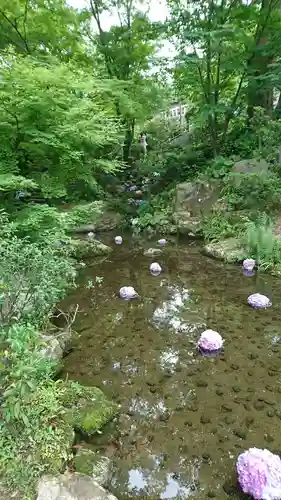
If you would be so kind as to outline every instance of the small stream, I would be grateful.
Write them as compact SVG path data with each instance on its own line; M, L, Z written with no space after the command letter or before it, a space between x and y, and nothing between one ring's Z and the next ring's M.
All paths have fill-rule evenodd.
M276 453L281 452L281 281L265 275L244 277L241 267L226 265L203 256L199 244L194 242L171 240L160 256L152 259L143 256L143 248L156 247L156 240L137 243L125 236L123 245L117 246L108 236L114 251L106 260L98 264L89 263L81 272L78 287L67 302L78 303L81 311L74 326L79 335L72 352L66 357L63 375L87 385L96 385L122 406L118 437L109 444L101 443L102 451L111 454L114 446L114 471L110 487L120 500L131 498L168 499L245 499L236 486L235 464L239 452L253 446L267 448ZM225 340L224 352L216 357L203 357L197 354L196 343L201 332L208 327L217 330ZM247 296L256 291L272 297L273 307L267 310L252 310L247 304ZM140 299L127 302L118 298L119 287L132 285L140 295ZM151 261L158 261L163 269L160 276L154 277L148 272ZM89 281L93 282L94 288L86 288ZM102 283L96 283L96 277L103 278Z

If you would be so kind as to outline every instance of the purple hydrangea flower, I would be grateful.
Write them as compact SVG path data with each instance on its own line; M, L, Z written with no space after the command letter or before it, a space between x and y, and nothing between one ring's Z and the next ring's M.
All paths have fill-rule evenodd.
M249 296L247 300L248 304L254 308L267 308L273 305L269 298L264 295L257 293Z
M254 259L245 259L243 262L243 266L244 270L249 271L253 271L254 268L256 263Z
M202 333L198 342L197 345L198 348L201 353L206 355L210 354L214 354L219 352L223 345L224 341L219 333L210 329L208 329Z
M255 448L251 448L239 455L236 466L239 483L244 493L248 494L256 500L277 500L281 498L281 460L279 456L272 453L268 450Z
M129 191L136 191L137 190L137 186L135 185L129 187Z
M160 265L157 263L155 262L150 265L150 271L153 276L157 276L161 273L162 269Z
M128 300L139 297L138 296L138 294L132 286L123 286L125 287L121 287L119 293L120 297L125 300Z
M163 238L164 239L160 239L158 240L158 244L163 245L165 245L167 242L167 240Z
M123 240L121 236L116 236L114 239L116 244L122 244Z

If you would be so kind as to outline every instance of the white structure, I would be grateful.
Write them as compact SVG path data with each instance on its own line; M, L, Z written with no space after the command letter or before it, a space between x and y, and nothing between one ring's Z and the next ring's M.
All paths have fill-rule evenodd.
M186 111L187 113L188 106L187 104L177 103L173 103L170 107L170 109L166 111L161 112L160 114L161 118L165 119L166 120L174 119L181 122L181 124L184 124Z

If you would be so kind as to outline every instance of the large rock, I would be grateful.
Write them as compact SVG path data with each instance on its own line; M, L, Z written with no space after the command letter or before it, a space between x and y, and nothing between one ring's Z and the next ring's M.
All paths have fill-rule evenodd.
M199 181L178 184L176 188L173 219L178 229L181 234L187 234L191 236L201 236L202 232L201 225L203 218L209 215L220 197L220 187L219 183L214 181L210 182L206 182L197 180Z
M112 250L112 248L95 239L93 240L73 239L70 244L70 251L72 256L78 259L88 258L100 256L109 254Z
M269 166L265 159L246 159L242 160L235 163L232 168L232 172L239 173L257 173L255 174L267 173L269 169Z
M106 487L109 483L112 476L111 465L111 461L109 457L100 455L100 454L90 449L86 448L79 448L74 458L75 471L92 477L96 482L102 486Z
M55 362L60 362L64 354L68 353L71 348L72 337L71 328L66 328L61 330L58 329L54 334L46 335L42 335L41 338L44 344L45 344L42 349L41 352L44 358L51 360Z
M118 408L116 404L109 400L99 388L90 386L86 387L76 383L77 384L70 384L65 386L65 390L63 403L68 409L65 414L65 420L73 427L77 430L85 434L90 436L96 433L117 415Z
M99 232L104 232L113 230L119 226L122 221L122 215L116 212L106 212L97 220L92 223L79 226L74 229L74 233L78 233Z
M204 253L209 256L217 259L222 260L228 263L232 263L241 262L247 257L247 253L240 240L236 238L227 238L229 239L222 240L218 242L211 242L204 246Z
M87 476L75 473L73 474L69 474L54 476L43 476L40 481L38 487L38 493L37 500L118 500L115 496L108 492L91 478Z

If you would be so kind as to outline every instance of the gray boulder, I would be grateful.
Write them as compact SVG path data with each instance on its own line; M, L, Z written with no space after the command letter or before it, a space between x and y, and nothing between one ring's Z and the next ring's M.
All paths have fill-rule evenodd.
M176 186L176 190L174 202L174 209L173 218L174 222L177 226L179 233L194 236L202 236L201 224L204 217L210 214L218 201L221 192L219 183L214 181L210 182L198 180L195 182L188 182L179 184Z
M60 362L63 357L63 350L58 339L54 336L44 335L43 334L42 339L45 345L41 350L41 353L43 357L47 360L51 360L55 362Z
M85 474L92 477L97 483L104 487L108 485L110 480L112 476L111 467L111 462L110 458L102 455L90 449L86 448L79 448L74 458L75 470L80 473Z
M118 500L115 496L108 492L91 478L82 474L72 473L74 474L69 474L54 476L43 476L40 481L38 487L38 493L37 500Z
M246 159L238 161L234 164L232 168L232 172L237 173L253 173L258 174L267 173L269 169L269 166L266 160L262 159Z
M204 246L203 250L205 254L211 257L230 263L242 262L247 257L247 253L240 240L236 238L230 238L216 242L211 242Z
M111 231L118 227L122 221L122 216L116 212L112 212L108 211L103 213L97 220L92 223L79 226L74 229L74 233L80 233L97 232L102 232Z

